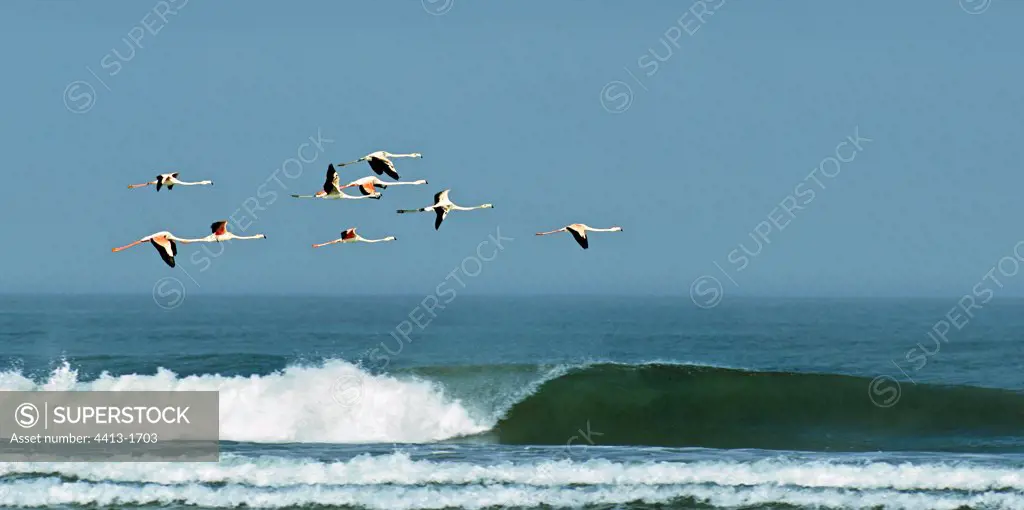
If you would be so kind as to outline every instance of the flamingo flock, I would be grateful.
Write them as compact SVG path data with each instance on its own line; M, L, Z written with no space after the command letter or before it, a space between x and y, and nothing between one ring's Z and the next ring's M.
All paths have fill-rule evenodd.
M335 200L381 199L382 194L379 190L402 185L415 186L428 184L428 180L401 181L392 159L401 158L423 158L420 153L397 154L384 151L377 151L349 162L328 165L324 183L321 190L309 195L292 194L292 198ZM238 240L267 239L266 235L239 236L229 231L227 220L218 220L210 225L210 234L197 238L186 238L178 237L168 231L160 231L141 238L129 244L111 249L115 252L119 252L146 242L152 245L166 264L172 268L176 266L177 244L206 243L217 243ZM470 207L457 205L449 199L450 189L444 189L434 195L433 204L421 208L396 210L400 214L426 212L435 212L434 228L438 231L451 211L469 211L494 208L493 204L487 203ZM564 232L569 232L581 248L585 250L589 248L588 232L623 232L622 227L596 228L580 223L574 223L558 229L534 234L540 236ZM158 192L164 187L171 191L175 186L191 186L214 185L212 180L189 182L178 179L179 172L158 174L153 181L128 185L129 190L153 185ZM338 239L312 245L313 249L335 244L365 243L370 244L396 241L398 237L390 236L377 239L367 239L357 233L357 228L352 227L342 231ZM366 161L375 174L353 180L343 185L336 167L343 167L359 163ZM344 189L356 187L361 195L346 194ZM393 180L387 181L378 177L385 175Z

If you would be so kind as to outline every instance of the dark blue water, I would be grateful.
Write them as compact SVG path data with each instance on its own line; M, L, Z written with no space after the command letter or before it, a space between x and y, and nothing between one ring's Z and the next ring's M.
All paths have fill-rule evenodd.
M732 299L703 310L684 297L492 297L461 295L441 309L423 311L421 296L325 297L187 297L169 311L150 296L0 297L0 388L5 389L204 389L220 391L223 456L219 464L0 464L0 505L34 506L125 505L129 506L426 508L551 507L630 508L1024 508L1024 393L1023 300L995 300L965 316L955 300L841 299ZM943 340L933 332L942 321L953 324Z

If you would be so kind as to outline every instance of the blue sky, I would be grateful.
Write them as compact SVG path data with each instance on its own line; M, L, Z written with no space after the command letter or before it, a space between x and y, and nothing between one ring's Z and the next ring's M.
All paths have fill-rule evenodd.
M7 169L0 211L3 243L0 292L150 292L156 280L171 275L197 293L429 293L498 229L512 240L467 283L466 293L686 293L697 276L713 274L740 295L957 295L967 292L1024 237L1020 221L1024 122L1020 57L1024 3L1003 0L882 2L755 1L524 2L224 2L169 0L162 2L5 2L0 5L0 42L7 50L2 136ZM428 186L391 188L380 201L317 202L286 197L319 189L327 163L346 161L378 149L425 154L423 159L397 161L402 178L430 180ZM212 258L197 244L180 248L178 269L166 268L149 246L114 254L109 249L162 229L187 237L204 236L211 221L236 216L247 234L266 233L267 241L235 242ZM778 228L764 226L801 182L855 132L870 141ZM296 179L280 178L276 200L257 197L258 189L317 132L330 141ZM494 202L496 209L452 214L438 233L430 215L398 215L394 209L425 206L444 187L463 206ZM599 227L621 225L624 233L595 235L587 252L579 249L569 236L536 238L532 234L578 221ZM183 179L213 179L217 186L160 192L125 189L164 171L180 171ZM398 236L398 243L310 249L353 225L368 237ZM741 269L732 253L743 243L750 250L760 230L763 248ZM264 208L255 219L241 208L251 196ZM342 170L343 180L371 174L362 165ZM1024 286L1010 277L1007 293Z

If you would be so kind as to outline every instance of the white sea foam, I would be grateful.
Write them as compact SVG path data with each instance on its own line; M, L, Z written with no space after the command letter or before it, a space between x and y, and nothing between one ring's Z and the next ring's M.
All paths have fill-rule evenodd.
M283 488L306 485L329 486L351 486L388 484L410 486L433 484L451 485L494 484L544 486L665 485L714 485L724 487L781 487L817 489L920 491L1024 491L1024 470L1006 467L937 463L923 464L875 462L855 462L767 459L752 461L709 461L626 463L600 459L581 461L502 462L488 465L413 459L405 452L374 456L364 454L346 461L329 462L268 456L258 457L225 454L219 463L0 463L0 476L36 474L72 477L84 481L171 485L204 484L244 485L267 488Z
M217 463L0 463L0 506L36 507L66 505L121 506L157 504L224 508L233 507L274 508L311 505L406 509L613 505L633 502L662 503L680 499L720 507L783 505L817 508L876 508L891 509L1024 508L1024 471L1018 467L966 462L915 461L898 463L861 460L823 460L790 458L673 460L622 462L605 459L537 460L537 456L488 464L415 459L404 452L327 462L300 458L227 454ZM16 372L0 372L0 390L215 390L220 391L222 439L263 442L425 442L484 431L493 425L498 416L475 417L434 383L410 377L373 376L348 363L333 360L318 367L291 367L274 374L250 377L210 375L181 377L163 369L152 375L103 376L83 382L66 363L43 381L34 381ZM510 399L517 400L536 390L536 383ZM565 372L553 370L549 378Z
M54 371L47 380L38 383L16 372L0 372L0 390L78 390L131 391L155 390L168 391L219 390L221 440L256 442L311 442L344 443L393 442L429 442L486 431L493 423L484 418L472 417L461 402L447 397L439 384L417 378L370 374L347 362L336 360L313 367L288 367L282 371L266 375L241 376L201 375L181 377L168 370L160 369L153 375L102 375L92 381L79 381L77 372L66 363Z
M43 381L35 381L16 371L0 372L0 390L39 391L86 390L119 391L218 391L220 395L220 420L221 440L278 443L418 443L438 441L488 431L514 405L535 393L543 383L592 364L609 362L590 362L574 366L561 365L538 371L528 383L493 391L479 402L464 402L450 397L439 383L410 376L374 375L344 360L329 360L318 366L291 366L269 375L227 376L208 374L180 377L172 371L160 368L152 375L112 375L105 373L92 380L80 380L76 369L64 361Z
M963 494L903 493L889 490L873 491L854 491L838 489L796 489L775 486L733 487L687 485L631 485L599 486L583 489L576 487L499 486L489 485L407 487L385 486L295 486L284 488L269 488L238 486L214 487L192 484L170 486L162 485L122 485L105 482L99 483L79 482L63 483L55 479L21 480L0 486L0 504L24 507L67 505L114 506L160 504L180 504L211 508L245 507L256 508L276 508L308 505L351 506L374 509L414 509L514 507L577 507L589 505L641 502L652 504L686 498L719 507L749 507L772 504L783 504L813 508L937 510L950 510L966 508L1018 509L1024 506L1022 494L990 492Z

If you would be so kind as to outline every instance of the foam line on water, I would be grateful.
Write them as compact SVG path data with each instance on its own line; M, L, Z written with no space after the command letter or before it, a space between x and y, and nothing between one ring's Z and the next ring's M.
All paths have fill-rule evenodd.
M374 456L364 454L346 461L331 462L275 457L249 457L226 454L219 464L197 463L0 463L0 476L21 475L58 476L86 481L169 485L204 484L246 485L255 487L276 488L306 485L341 486L389 484L411 486L430 484L505 484L539 486L586 485L663 485L712 484L723 487L780 486L815 489L922 491L1024 491L1024 471L1004 467L940 463L918 464L905 463L813 461L766 459L751 462L719 461L627 463L598 459L574 462L568 459L523 463L506 462L490 465L412 459L407 453L398 453Z
M574 507L641 502L653 504L687 500L720 507L753 507L765 505L787 505L815 508L912 510L953 510L967 508L1014 509L1024 507L1024 498L1021 494L992 492L960 494L903 493L892 491L854 491L830 489L795 490L785 487L726 487L687 485L667 486L645 486L629 485L601 486L583 490L562 487L490 486L483 485L410 487L376 486L338 487L300 486L278 489L239 486L215 487L193 484L171 486L159 485L126 486L112 483L62 482L56 478L0 484L0 505L27 507L61 506L185 505L213 508L247 507L254 508L278 508L317 505L399 510L457 508L477 509L500 507Z

